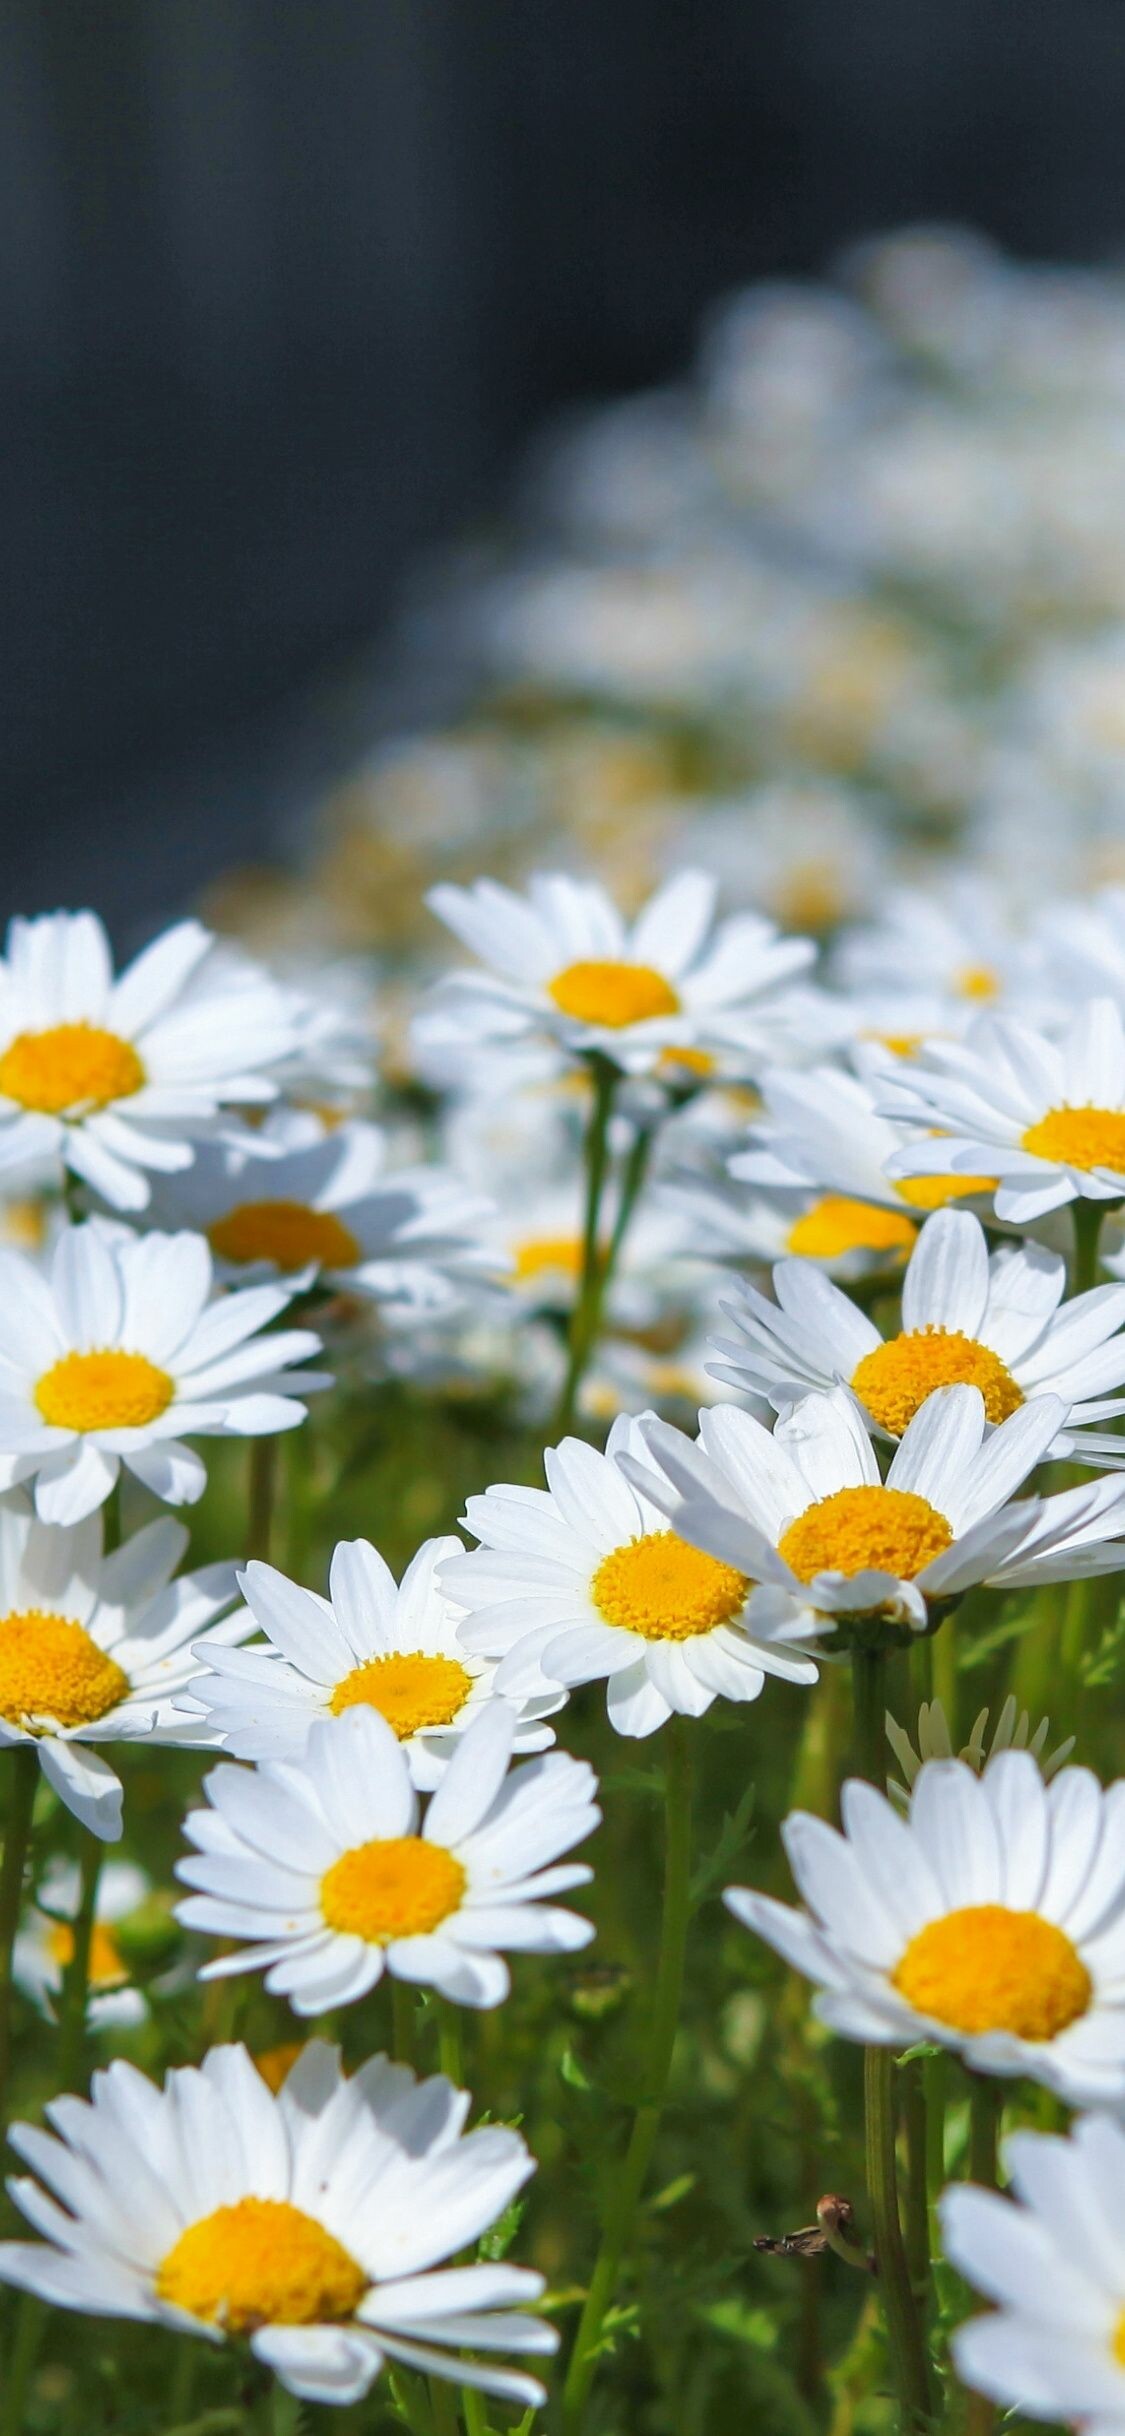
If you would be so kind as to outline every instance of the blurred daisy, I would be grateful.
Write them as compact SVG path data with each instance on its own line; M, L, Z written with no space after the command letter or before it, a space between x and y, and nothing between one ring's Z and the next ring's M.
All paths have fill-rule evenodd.
M604 1456L574 1437L544 1454L548 1487L495 1486L467 1502L466 1525L482 1544L442 1566L442 1584L466 1612L459 1634L466 1647L501 1659L495 1688L508 1696L530 1697L549 1687L607 1679L609 1721L619 1733L639 1737L657 1730L673 1712L701 1716L718 1696L746 1702L759 1696L767 1673L801 1684L816 1679L809 1659L750 1633L745 1616L754 1584L740 1571L703 1553L667 1528L662 1514L626 1476L626 1461L647 1452L643 1423L623 1416L613 1423Z
M398 1739L416 1786L429 1791L437 1784L467 1727L494 1695L495 1666L465 1650L458 1633L458 1611L439 1586L441 1560L464 1553L458 1538L429 1539L418 1551L398 1586L379 1552L367 1541L341 1542L332 1555L327 1600L256 1560L239 1577L251 1621L266 1638L250 1648L208 1651L209 1668L194 1681L183 1705L188 1712L207 1716L213 1734L234 1757L246 1760L302 1758L313 1723L363 1705L379 1711ZM515 1752L543 1750L554 1741L553 1731L539 1720L564 1704L562 1691L511 1704L516 1713Z
M695 1443L656 1417L644 1417L639 1433L655 1471L628 1457L628 1471L683 1537L758 1584L748 1607L748 1631L819 1635L858 1617L877 1617L918 1632L929 1629L932 1610L978 1583L1014 1588L1121 1569L1125 1528L1125 1484L1107 1476L1054 1496L1007 1502L1044 1456L1066 1411L1056 1397L1036 1397L987 1435L984 1400L975 1386L936 1389L908 1424L883 1483L872 1442L847 1392L805 1397L770 1434L751 1414L726 1405L701 1413Z
M517 1044L529 1033L545 1034L573 1059L596 1053L632 1073L678 1064L709 1073L720 1059L744 1063L784 1053L790 1039L815 1038L818 1002L808 991L792 996L791 984L813 963L815 950L808 940L784 939L767 919L749 913L715 924L716 884L703 873L687 871L666 883L630 928L600 886L558 875L535 878L526 898L487 879L467 890L443 884L429 893L430 906L490 970L451 976L441 987L440 1005L465 1042L505 1040Z
M13 920L0 966L0 1167L52 1154L116 1208L143 1209L149 1198L148 1169L173 1171L190 1165L193 1143L225 1107L267 1101L276 1095L275 1068L294 1043L294 1027L283 995L265 974L194 921L180 922L156 940L115 980L106 932L94 912Z
M207 1480L201 1459L182 1442L183 1435L262 1435L294 1427L305 1419L304 1396L326 1383L323 1375L291 1369L321 1348L310 1330L267 1331L290 1299L288 1289L261 1286L211 1300L212 1258L205 1240L194 1234L133 1236L115 1222L93 1219L62 1232L47 1277L27 1258L0 1250L0 1483L33 1482L37 1513L51 1523L74 1523L105 1501L123 1465L158 1497L171 1504L193 1503Z
M860 997L881 996L891 1005L929 997L947 1012L949 1029L962 1030L965 1016L1007 996L1018 973L1018 942L998 895L975 878L953 881L944 897L933 889L897 888L884 898L874 922L847 932L837 947L833 966L843 989Z
M940 1145L914 1142L899 1153L892 1166L910 1188L928 1184L931 1161L956 1174L987 1168L997 1179L995 1207L999 1219L1022 1227L1078 1198L1108 1202L1125 1198L1125 1030L1120 1009L1107 997L1083 1003L1058 1041L1016 1019L985 1018L964 1043L928 1042L924 1060L899 1068L884 1092L885 1104L895 1115L942 1132Z
M1003 2160L1009 2196L965 2185L948 2189L939 2203L944 2252L953 2267L997 2308L963 2323L951 2337L956 2370L963 2383L1027 2417L1082 2428L1086 2436L1121 2436L1125 2428L1125 2236L1121 2220L1121 2193L1125 2185L1125 2130L1102 2114L1075 2121L1066 2138L1019 2131L1004 2141Z
M234 1566L216 1565L172 1579L189 1542L187 1530L167 1516L147 1525L107 1557L102 1555L102 1517L95 1513L72 1527L46 1526L36 1518L21 1493L0 1497L0 1747L28 1743L37 1749L43 1773L63 1803L96 1834L111 1841L121 1835L122 1786L99 1747L116 1742L193 1743L210 1739L202 1720L193 1724L175 1712L173 1699L200 1670L213 1640L239 1639L249 1627L246 1616L225 1614L235 1595Z
M316 1282L331 1292L368 1297L409 1310L438 1310L454 1299L453 1279L481 1274L496 1276L500 1263L480 1231L492 1214L491 1202L462 1188L445 1170L419 1167L385 1174L386 1142L381 1129L356 1119L327 1130L313 1113L284 1110L272 1115L250 1144L203 1144L190 1171L159 1193L160 1222L205 1233L222 1278L238 1284L285 1277L301 1288Z
M905 1729L888 1713L885 1732L906 1783L888 1785L889 1796L904 1810L909 1807L909 1795L922 1765L928 1760L958 1757L978 1774L998 1751L1009 1749L1028 1750L1039 1766L1045 1782L1049 1782L1070 1756L1077 1737L1069 1736L1048 1754L1049 1719L1043 1718L1032 1734L1029 1712L1019 1709L1015 1696L1010 1693L1003 1703L992 1734L988 1738L989 1708L978 1711L968 1742L955 1752L948 1722L941 1700L921 1704L918 1715L915 1750Z
M1068 1407L1063 1431L1049 1452L1054 1457L1079 1453L1085 1462L1125 1461L1125 1442L1112 1433L1087 1439L1084 1427L1125 1411L1125 1372L1125 1287L1100 1286L1061 1305L1066 1286L1066 1262L1037 1244L1002 1248L989 1256L986 1235L975 1215L947 1209L933 1213L918 1234L902 1283L902 1328L886 1340L854 1302L807 1261L786 1260L773 1271L774 1302L744 1282L735 1286L723 1308L738 1336L714 1339L713 1376L786 1409L811 1390L828 1391L839 1382L849 1386L876 1430L898 1439L927 1396L940 1386L961 1382L980 1388L988 1421L994 1425L1046 1392Z
M517 1722L505 1703L493 1701L464 1733L420 1824L408 1760L390 1724L369 1705L312 1725L301 1763L265 1762L252 1772L223 1764L204 1781L211 1809L189 1813L184 1831L198 1851L177 1865L177 1876L199 1891L176 1907L185 1927L249 1942L203 1967L202 1980L264 1968L266 1988L306 2016L361 1999L389 1971L394 1977L433 1986L453 2002L487 2008L504 2001L511 1978L498 1948L570 1953L590 1941L592 1923L543 1899L590 1881L590 1868L557 1859L589 1834L600 1819L590 1767L558 1753L528 1761L508 1776Z
M794 1812L781 1829L787 1857L808 1910L797 1911L744 1887L726 1890L728 1908L822 1990L814 2010L833 2030L864 2043L903 2046L925 2039L955 2049L976 2072L1029 2076L1070 2104L1125 2100L1125 1781L1105 1792L1088 1770L1068 1767L1048 1787L1029 1752L1003 1751L980 1776L959 1760L931 1760L917 1774L906 1820L872 1785L853 1779L842 1791L843 1834L810 1814Z
M241 2045L213 2048L199 2067L169 2071L161 2091L124 2060L93 2076L89 2101L66 2095L47 2102L48 2131L21 2123L10 2133L11 2145L34 2172L11 2185L18 2206L44 2241L0 2243L0 2278L60 2308L161 2324L171 2333L241 2343L291 2392L307 2400L346 2405L363 2397L388 2358L531 2408L545 2398L534 2379L461 2356L461 2349L543 2354L556 2348L554 2331L521 2310L543 2290L542 2277L506 2264L484 2262L430 2272L493 2225L535 2168L519 2133L497 2125L463 2134L469 2099L440 2076L419 2083L408 2069L379 2055L345 2078L337 2049L314 2040L274 2095Z
M103 1866L99 1878L90 1948L88 2018L92 2028L130 2028L145 2020L148 2009L143 1994L129 1983L131 1975L116 1932L118 1924L139 1908L150 1891L151 1880L133 1863L112 1861ZM73 1923L80 1905L80 1871L75 1863L59 1858L49 1865L39 1885L36 1903L28 1908L13 1946L13 1977L23 1992L50 2019L54 2019L65 1973L74 1953Z

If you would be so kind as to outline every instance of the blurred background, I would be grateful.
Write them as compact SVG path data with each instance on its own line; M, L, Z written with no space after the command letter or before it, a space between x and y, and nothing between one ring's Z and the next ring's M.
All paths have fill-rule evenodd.
M684 364L706 303L750 277L820 271L850 239L919 218L972 222L1021 255L1106 260L1125 230L1121 134L1125 87L1121 0L869 0L857 11L818 0L710 0L692 9L652 0L210 0L4 0L0 12L0 496L4 538L4 895L12 905L98 900L124 937L199 888L213 870L259 852L370 727L370 674L417 554L500 517L521 443L555 411L664 379Z

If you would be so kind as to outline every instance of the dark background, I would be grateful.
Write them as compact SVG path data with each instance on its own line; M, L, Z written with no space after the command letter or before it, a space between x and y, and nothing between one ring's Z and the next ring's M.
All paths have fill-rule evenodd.
M0 511L3 533L3 897L30 906L94 897L126 932L266 841L331 751L321 691L385 623L412 553L496 509L518 443L553 407L651 382L684 363L705 301L751 274L818 270L844 240L914 218L974 221L1020 252L1077 258L1114 252L1125 229L1125 5L1113 0L492 0L0 0Z

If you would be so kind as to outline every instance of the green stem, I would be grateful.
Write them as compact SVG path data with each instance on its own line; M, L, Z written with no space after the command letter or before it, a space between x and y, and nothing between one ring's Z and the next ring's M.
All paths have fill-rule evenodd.
M947 2060L943 2051L924 2058L923 2079L926 2108L926 2177L930 2257L937 2261L941 2251L938 2207L945 2184L945 2127Z
M995 2189L998 2177L997 2156L1002 2097L1001 2085L982 2075L970 2074L969 2180L990 2189ZM985 2396L974 2393L969 2396L966 2417L966 2436L989 2436L996 2423L996 2406Z
M429 2394L434 2436L460 2436L460 2415L452 2388L444 2379L433 2377L429 2381Z
M82 1849L80 1899L73 1930L74 1949L66 1969L59 2016L58 2077L60 2090L72 2093L81 2077L86 2036L90 1955L99 1880L104 1848L100 1840L85 1830Z
M907 2152L907 2195L905 2213L905 2244L914 2296L924 2317L927 2308L930 2267L930 2233L928 2203L927 2148L927 2108L921 2058L915 2058L901 2070L902 2110Z
M1087 1291L1097 1283L1100 1233L1106 1206L1103 1202L1078 1197L1072 1204L1072 1218L1074 1241L1071 1293L1072 1297Z
M485 2399L477 2389L464 2386L461 2390L461 2400L466 2436L491 2436Z
M616 1242L603 1261L600 1230L601 1213L608 1161L610 1124L619 1073L607 1058L597 1055L590 1059L593 1099L585 1141L586 1194L581 1277L571 1318L567 1367L553 1430L556 1439L568 1433L573 1424L579 1391L597 1341L604 1295Z
M269 1562L270 1555L277 1472L277 1436L261 1436L249 1440L248 1475L247 1558Z
M416 2070L416 1991L410 1983L392 1979L391 1986L393 2047L395 2060Z
M883 1652L856 1648L852 1655L854 1761L858 1772L884 1793L886 1786L886 1661Z
M47 2312L45 2305L31 2294L23 2293L20 2298L0 2412L0 2436L25 2436L27 2390L35 2364Z
M464 2068L462 2044L462 2025L459 2009L443 1998L440 2002L438 2025L439 2055L439 2070L458 2088L464 2087Z
M640 2094L624 2159L611 2187L600 2247L577 2329L563 2394L564 2436L578 2436L596 2369L604 2320L614 2294L657 2137L672 2064L681 1999L690 1914L692 1754L689 1720L674 1714L666 1729L665 1855L661 1943Z
M13 1949L20 1922L25 1868L31 1838L33 1809L39 1774L39 1758L33 1743L16 1746L9 1761L10 1787L9 1808L0 1873L0 2140L9 2118L13 2038Z

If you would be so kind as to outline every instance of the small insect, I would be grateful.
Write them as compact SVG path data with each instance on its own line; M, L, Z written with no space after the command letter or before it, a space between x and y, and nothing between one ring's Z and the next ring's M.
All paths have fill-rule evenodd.
M855 2236L855 2217L851 2202L841 2195L827 2194L817 2203L817 2223L779 2237L760 2235L754 2238L753 2248L759 2252L786 2258L815 2258L831 2250L848 2264L870 2273L876 2272L874 2257L862 2248Z

